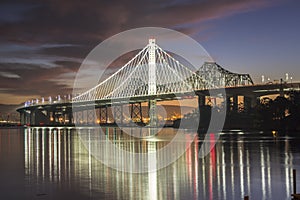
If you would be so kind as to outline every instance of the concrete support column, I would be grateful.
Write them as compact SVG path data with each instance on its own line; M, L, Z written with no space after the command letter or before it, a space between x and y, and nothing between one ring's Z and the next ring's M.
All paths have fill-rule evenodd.
M202 111L204 111L202 109L205 105L206 96L204 95L200 95L202 94L196 96L198 96L198 110L200 119L199 117L199 123L200 123ZM203 115L202 116L203 118Z
M150 119L149 124L151 126L157 126L157 111L156 104L156 100L149 100L148 104L149 110L149 121Z
M50 109L46 110L46 116L49 121L49 125L51 123L50 116L50 110L48 110Z
M52 125L54 120L53 113L53 111L52 110L48 110L47 112L47 116L49 120L50 125Z
M25 115L25 122L26 124L30 124L30 113L26 112Z
M35 122L35 111L34 110L30 110L30 125L36 125Z
M207 128L208 128L210 122L211 116L211 108L210 106L206 104L206 96L201 94L199 95L198 96L198 103L199 115L196 117L199 117L198 126L198 128L203 129L203 130ZM197 124L193 124L193 126L195 125Z
M20 111L20 124L22 125L26 124L26 120L25 122L26 118L26 115L25 117L26 113L22 111L21 113Z

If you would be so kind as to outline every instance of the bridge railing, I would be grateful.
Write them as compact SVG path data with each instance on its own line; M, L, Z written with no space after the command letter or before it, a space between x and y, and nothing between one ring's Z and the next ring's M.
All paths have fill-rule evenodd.
M27 107L43 105L59 104L64 103L70 103L72 102L72 98L71 95L65 95L62 97L59 95L54 98L51 97L51 96L46 99L43 96L40 100L39 98L35 99L29 100L25 102L23 107Z

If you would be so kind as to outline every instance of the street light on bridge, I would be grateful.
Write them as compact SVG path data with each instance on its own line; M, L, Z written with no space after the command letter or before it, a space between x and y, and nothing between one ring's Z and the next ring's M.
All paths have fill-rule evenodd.
M265 77L266 76L262 75L262 83L266 82L265 81Z

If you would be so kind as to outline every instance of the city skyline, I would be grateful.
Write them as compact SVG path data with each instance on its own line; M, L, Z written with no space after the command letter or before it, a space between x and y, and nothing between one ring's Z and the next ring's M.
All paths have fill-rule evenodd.
M25 3L16 1L12 3L9 1L1 3L0 25L1 29L0 50L0 73L1 81L0 104L19 104L30 99L71 93L75 75L84 57L96 46L102 41L111 36L125 30L146 26L153 26L170 28L185 33L200 43L209 53L218 64L231 71L241 73L249 73L256 83L261 81L261 76L264 75L266 79L274 80L285 79L287 73L296 81L300 79L300 72L297 61L297 54L300 50L298 36L300 32L298 8L300 3L293 1L261 1L257 0L249 1L237 1L231 0L220 3L215 1L186 1L150 2L130 1L125 5L118 1L114 2L94 2L86 5L77 0L71 4L57 1L47 1L42 4L37 1L29 1Z

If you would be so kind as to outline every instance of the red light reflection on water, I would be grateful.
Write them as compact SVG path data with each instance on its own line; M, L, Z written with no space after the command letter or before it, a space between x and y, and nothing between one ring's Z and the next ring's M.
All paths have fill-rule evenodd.
M213 200L213 187L212 182L213 184L213 179L215 179L216 175L216 160L215 143L215 137L214 133L210 133L209 136L210 152L210 163L211 169L210 167L209 182L209 199Z

